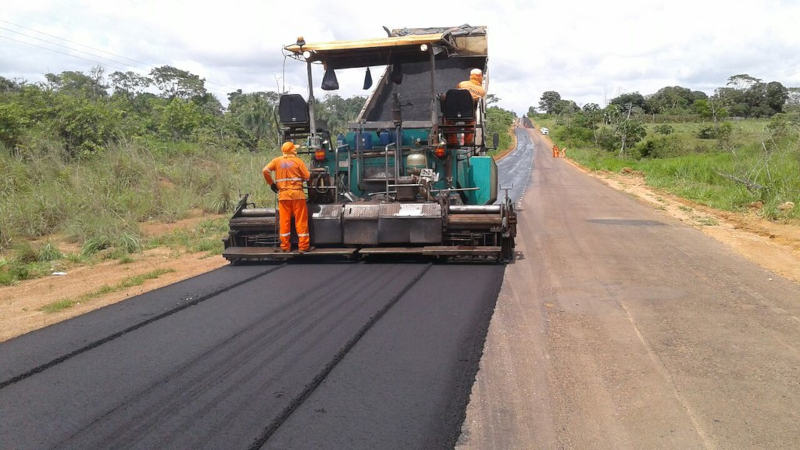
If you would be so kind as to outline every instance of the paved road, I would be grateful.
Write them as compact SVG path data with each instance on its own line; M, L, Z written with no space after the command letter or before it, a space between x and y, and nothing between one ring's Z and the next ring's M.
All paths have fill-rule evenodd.
M227 267L24 336L0 345L0 448L121 448L253 448L260 447L413 448L451 447L457 437L502 275L503 266L357 263Z
M509 265L491 325L458 447L466 448L800 448L800 287L743 259L725 246L581 172L560 159L553 159L541 138L536 134L532 181L522 201L516 264Z
M500 179L500 188L498 202L502 201L505 194L504 188L508 188L508 194L515 203L521 199L529 185L533 160L534 148L532 139L528 132L523 128L515 128L515 132L517 140L517 145L516 149L498 162L498 172Z

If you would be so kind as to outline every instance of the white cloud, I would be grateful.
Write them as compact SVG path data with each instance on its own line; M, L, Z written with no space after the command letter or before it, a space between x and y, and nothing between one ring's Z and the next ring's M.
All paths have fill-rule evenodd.
M632 90L648 94L666 85L680 85L708 91L725 83L727 77L741 72L793 86L800 86L800 34L796 30L800 17L800 4L786 1L756 0L741 4L727 1L649 0L593 2L480 1L438 2L411 0L391 4L372 1L331 2L320 0L297 2L234 2L98 1L46 2L9 0L0 11L0 50L0 75L39 81L43 73L86 69L100 61L110 71L123 69L144 72L153 66L168 64L187 69L207 79L209 88L224 101L226 93L240 87L246 91L276 89L284 69L280 48L302 34L309 42L383 36L382 24L391 28L472 24L489 26L491 92L501 97L503 106L522 112L535 105L544 90L556 90L579 103L598 102ZM363 72L357 70L340 73L341 95L365 94L360 89ZM286 85L300 90L305 81L304 65L290 59L286 64ZM78 42L93 47L68 57L69 50L27 36L56 40L37 31L71 40L57 42L72 47Z

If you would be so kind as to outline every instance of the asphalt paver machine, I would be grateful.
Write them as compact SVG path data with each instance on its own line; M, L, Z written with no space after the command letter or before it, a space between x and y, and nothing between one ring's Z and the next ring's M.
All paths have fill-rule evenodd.
M513 258L517 216L507 195L498 201L498 172L493 158L488 155L484 98L475 101L468 90L457 88L459 82L468 79L471 69L478 68L487 74L487 28L466 26L448 28L398 29L388 31L388 37L356 41L306 43L302 37L284 49L288 56L306 63L308 78L307 98L295 93L280 96L278 114L284 139L296 142L307 156L312 177L308 183L309 229L314 250L303 255L340 255L350 257L377 255L426 255L446 258L505 262ZM335 70L367 67L364 89L372 83L369 67L387 66L354 123L349 124L347 132L334 136L316 119L312 64L324 65L323 90L339 89ZM296 252L282 253L278 247L277 210L253 206L244 195L231 218L223 256L232 262L280 260L302 256ZM493 147L497 146L497 136L493 136ZM489 85L484 75L484 89Z

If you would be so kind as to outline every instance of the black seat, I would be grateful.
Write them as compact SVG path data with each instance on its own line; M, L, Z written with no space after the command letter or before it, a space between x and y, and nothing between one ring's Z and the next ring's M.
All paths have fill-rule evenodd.
M451 89L446 92L443 104L443 115L445 119L456 120L475 120L475 105L473 101L471 93L465 89Z
M309 112L308 105L301 95L297 94L285 94L280 96L279 103L279 116L281 124L287 127L295 128L300 127L307 127L309 124Z

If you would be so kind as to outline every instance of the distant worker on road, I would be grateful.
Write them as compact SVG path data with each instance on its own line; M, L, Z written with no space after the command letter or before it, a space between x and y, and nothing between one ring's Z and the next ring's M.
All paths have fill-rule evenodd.
M471 70L470 75L470 80L461 81L456 88L469 90L474 102L477 102L481 98L485 97L486 92L482 85L483 81L482 71L476 68Z
M303 181L309 181L310 173L304 162L298 157L295 144L290 141L286 141L281 148L283 155L275 158L264 167L262 172L266 182L278 196L281 250L288 253L291 249L290 237L292 216L295 220L295 227L298 237L298 249L301 254L310 250L310 239L308 227L308 212L305 195L303 191ZM275 180L269 174L275 171Z
M552 157L557 158L559 157L559 149L557 145L553 145L552 152Z

